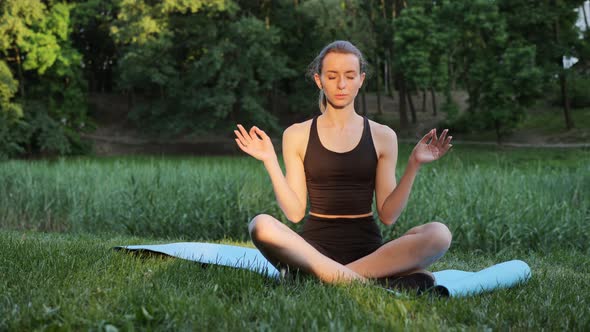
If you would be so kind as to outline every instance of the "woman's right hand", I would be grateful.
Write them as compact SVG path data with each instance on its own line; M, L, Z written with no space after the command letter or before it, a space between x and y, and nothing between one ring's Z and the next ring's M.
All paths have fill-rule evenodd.
M262 130L255 126L252 127L248 133L242 125L238 124L238 130L233 130L236 136L235 140L241 150L255 158L264 162L271 160L274 158L276 159L276 154L270 137Z

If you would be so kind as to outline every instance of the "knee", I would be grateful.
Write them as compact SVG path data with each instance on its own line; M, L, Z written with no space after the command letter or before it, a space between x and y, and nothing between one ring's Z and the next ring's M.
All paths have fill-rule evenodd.
M438 252L445 252L450 247L452 239L452 235L450 231L446 225L442 223L438 222L432 222L427 225L427 229L429 241L432 249Z
M256 242L267 242L273 238L274 222L273 217L269 215L265 214L261 214L256 216L250 221L248 229L251 239Z

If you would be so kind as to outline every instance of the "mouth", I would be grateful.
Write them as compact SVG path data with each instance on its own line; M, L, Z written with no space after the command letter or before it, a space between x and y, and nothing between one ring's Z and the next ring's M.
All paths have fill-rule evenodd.
M343 99L347 97L349 95L345 94L336 94L335 97L337 99Z

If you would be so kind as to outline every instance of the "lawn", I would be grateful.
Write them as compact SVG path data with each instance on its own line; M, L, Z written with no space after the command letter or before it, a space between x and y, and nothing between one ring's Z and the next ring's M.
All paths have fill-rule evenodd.
M0 164L0 330L60 329L117 331L134 329L179 330L211 329L248 330L445 330L449 329L590 330L590 245L590 151L581 149L559 150L456 147L446 158L421 170L406 210L393 228L381 227L385 239L393 238L415 225L433 220L444 222L453 231L454 241L448 253L431 269L438 270L450 268L476 270L509 259L521 259L530 264L534 277L525 285L468 298L452 299L406 294L398 297L371 285L331 286L310 278L278 283L252 272L199 264L170 258L135 256L111 250L115 245L188 241L207 241L249 246L246 228L249 219L259 213L269 213L283 220L261 163L241 157L69 159L31 162L10 161ZM402 144L397 173L401 174L411 147Z

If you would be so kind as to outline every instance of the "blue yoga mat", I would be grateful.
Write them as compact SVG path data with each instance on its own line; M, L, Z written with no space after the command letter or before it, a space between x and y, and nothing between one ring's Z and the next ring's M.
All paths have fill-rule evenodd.
M145 251L157 253L202 263L226 266L246 269L257 272L272 278L279 278L280 272L256 249L230 245L190 242L153 245L134 245L114 247L118 249L124 249L130 251ZM436 291L440 294L453 297L458 297L474 295L496 289L507 288L527 281L531 276L531 270L525 262L518 260L512 260L491 266L482 270L474 272L455 270L445 270L433 272L436 282Z

